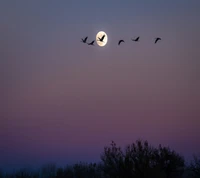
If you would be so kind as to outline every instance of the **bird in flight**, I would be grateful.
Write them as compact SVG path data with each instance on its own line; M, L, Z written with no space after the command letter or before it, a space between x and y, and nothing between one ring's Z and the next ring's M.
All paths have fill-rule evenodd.
M103 42L103 41L105 37L105 33L101 38L99 36L98 39L100 40L97 40Z
M90 43L86 43L89 45L93 45L94 47L94 40Z
M118 45L119 45L123 42L125 41L123 40L119 40Z
M135 38L137 39L132 39L132 41L138 42L140 38L140 37Z
M155 39L155 44L160 40L162 39L158 37L156 38Z
M86 42L88 38L89 37L84 37L86 38L82 39L82 42L85 43L86 43Z

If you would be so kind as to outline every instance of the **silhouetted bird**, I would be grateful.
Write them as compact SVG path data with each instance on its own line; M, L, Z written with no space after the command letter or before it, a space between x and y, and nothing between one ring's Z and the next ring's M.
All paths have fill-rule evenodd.
M123 42L125 41L123 40L119 40L118 45L119 45Z
M137 39L132 39L132 41L138 42L140 37L135 38Z
M155 44L160 40L162 39L158 37L159 38L155 38Z
M82 39L82 42L85 43L86 43L86 42L88 38L89 37L85 37L85 39Z
M89 45L93 45L94 47L94 43L95 41L90 42L92 43L86 43Z
M97 40L103 42L103 40L105 37L105 35L104 35L100 38L98 37L99 40Z

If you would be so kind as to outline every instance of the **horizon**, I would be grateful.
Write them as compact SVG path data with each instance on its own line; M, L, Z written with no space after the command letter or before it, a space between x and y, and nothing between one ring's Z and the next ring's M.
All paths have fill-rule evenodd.
M85 161L85 160L76 160L67 161L67 159L66 157L66 161L61 163L62 162L45 162L38 164L34 164L30 162L29 164L20 165L17 167L18 166L12 167L13 166L4 167L0 167L0 174L1 172L6 173L14 173L21 170L33 171L41 171L42 168L47 166L52 165L56 167L57 168L65 168L68 166L73 166L76 164L84 164L84 163L88 164L93 163L102 164L102 161L100 157L103 152L103 148L102 151L99 156L99 159L97 160L94 159ZM163 146L170 149L172 151L174 151L182 157L184 158L185 167L187 168L190 166L191 162L194 162L194 158L193 156L195 156L199 157L200 155L196 154L193 154L191 158L190 160L186 160L188 159L183 156L185 155L182 155L171 148L167 146L163 145L161 146ZM141 139L138 139L133 142L129 143L128 144L123 146L116 143L116 145L121 147L124 152L126 146L129 144L136 143L137 140L141 140ZM150 146L153 146L154 148L158 148L159 145L152 145L152 144L148 142ZM108 144L103 147L110 147L111 144ZM144 140L142 140L142 141L146 141ZM186 171L187 173L187 170Z
M50 162L54 162L59 165L67 161L71 162L97 160L104 146L109 144L111 139L122 146L138 139L148 140L150 144L155 145L161 144L175 150L189 160L191 159L193 154L200 154L200 132L200 70L199 31L200 1L155 1L127 1L123 4L118 1L103 1L96 2L89 0L84 1L50 2L0 1L0 71L2 71L0 93L0 105L1 109L0 116L0 168L6 167L13 168L28 166L40 165ZM90 42L96 39L96 34L100 31L104 31L108 37L108 43L103 47L98 46L96 42L94 47L81 43L81 39L87 36ZM130 40L140 35L140 41L136 43ZM161 37L162 40L154 44L155 37ZM120 39L124 39L125 43L118 46L117 44Z

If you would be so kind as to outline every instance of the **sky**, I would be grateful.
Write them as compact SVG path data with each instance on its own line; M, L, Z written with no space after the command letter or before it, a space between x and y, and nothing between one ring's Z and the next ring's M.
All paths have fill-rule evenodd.
M189 160L193 154L198 154L200 149L200 93L200 53L199 49L200 39L199 33L200 29L200 0L194 0L145 0L127 0L123 2L118 0L100 1L87 0L47 1L36 1L14 0L10 1L2 0L0 4L0 130L0 167L13 169L30 166L38 166L51 162L61 165L81 161L99 161L103 148L113 140L122 147L139 139L147 140L154 146L161 144L175 150ZM89 46L80 42L81 38L88 36L88 41L93 41L100 30L106 31L108 38L107 46L99 47L95 42L95 46ZM130 40L140 35L140 42L136 43ZM154 45L155 37L160 37L163 39ZM117 45L119 39L125 39L125 44Z

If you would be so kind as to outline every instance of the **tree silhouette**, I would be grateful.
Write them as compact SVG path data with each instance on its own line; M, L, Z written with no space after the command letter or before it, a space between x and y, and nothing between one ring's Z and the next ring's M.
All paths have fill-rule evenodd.
M0 178L151 178L183 178L183 171L185 176L190 176L187 178L200 178L200 157L195 156L189 167L186 170L184 162L184 158L177 153L173 150L168 147L164 147L160 145L156 147L151 146L147 141L137 140L130 144L129 144L122 150L120 146L117 146L113 140L111 143L111 145L104 147L104 151L100 156L101 160L98 164L94 163L90 163L80 162L72 165L68 165L64 168L58 168L53 164L49 164L45 165L37 171L33 172L27 169L22 169L16 172L12 173L4 173L0 171Z
M10 173L11 174L7 173L5 174L5 178L15 178L15 175Z
M41 170L41 174L42 178L55 178L56 172L56 165L52 163L48 164L47 164L43 166Z
M76 178L80 178L85 177L86 173L85 165L82 163L77 163L79 164L75 164L73 167L74 171L74 174Z
M120 178L124 177L131 178L140 178L157 177L162 178L160 177L167 178L179 177L183 174L184 166L184 159L179 155L175 152L170 150L169 148L163 147L160 144L159 148L155 148L149 145L147 141L136 140L136 143L132 143L125 147L125 151L123 152L120 147L115 146L117 145L112 140L111 147L105 147L102 156L101 154L101 159L103 163L103 170L106 176L108 176L111 178Z
M64 176L68 178L74 178L74 174L73 167L68 165L64 170Z
M99 178L100 176L100 171L102 171L98 168L100 168L99 165L95 164L97 163L92 164L94 163L87 164L89 163L84 163L80 162L80 163L74 165L73 167L74 177L79 178L79 177L84 178Z
M16 172L15 174L15 178L32 178L33 177L32 173L29 169L23 168L25 169L22 169Z
M200 178L200 156L198 156L194 155L193 158L193 159L190 164L189 169L191 172L191 176L189 177L194 178Z
M113 178L122 177L123 173L123 171L124 165L123 167L124 160L123 162L124 157L123 153L120 147L117 147L114 141L112 141L111 146L112 147L106 147L104 148L104 152L101 156L101 160L103 161L103 167L102 167L105 174L106 175L108 175Z
M151 146L150 147L147 141L142 142L141 140L137 140L136 143L132 143L132 144L127 146L126 149L126 155L127 159L130 158L130 160L132 163L132 175L136 177L141 177L141 178L145 177L149 177L149 176L152 171L152 165L153 167L152 160L153 155L152 154L154 150Z
M163 147L160 145L159 144L159 148L154 150L154 157L156 162L156 166L160 168L162 172L164 172L166 178L181 177L184 171L185 164L184 162L184 158L177 153L173 150L172 150L168 147Z
M3 178L4 176L3 172L0 168L0 178Z
M56 178L64 178L65 177L63 168L58 168L56 172Z

